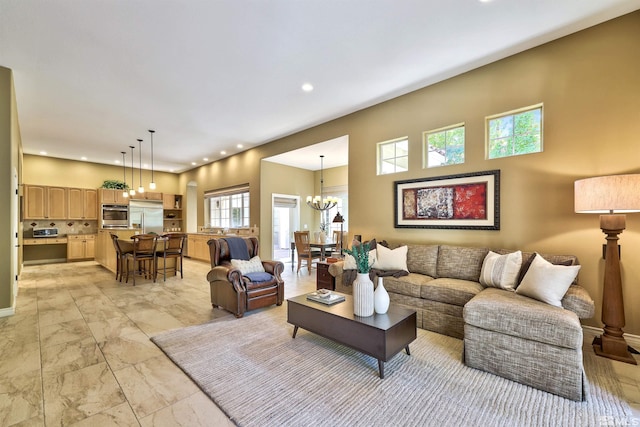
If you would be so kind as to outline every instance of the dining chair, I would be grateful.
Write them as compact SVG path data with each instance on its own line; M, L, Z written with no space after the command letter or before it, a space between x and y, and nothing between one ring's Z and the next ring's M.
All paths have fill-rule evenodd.
M302 260L306 260L307 264L306 265L310 275L312 264L314 259L321 260L321 253L312 251L310 245L310 231L295 231L294 234L294 238L297 255L298 264L297 265L297 273L299 273L302 264Z
M133 273L133 284L135 287L136 279L136 275L144 276L146 278L151 278L155 282L156 249L157 245L157 235L142 234L132 236L133 244L133 248L131 253L126 254L126 270L125 283L128 283L129 275Z
M182 278L183 278L183 250L187 235L183 233L168 233L158 238L158 246L156 251L155 266L155 275L157 279L158 267L157 263L159 258L163 260L163 275L164 281L166 281L167 269L172 270L176 275L179 270ZM174 259L174 265L167 267L167 259Z
M332 252L332 256L341 258L342 256L342 250L344 246L344 235L345 233L338 230L334 230L333 233L333 242L337 243L336 244L335 247Z

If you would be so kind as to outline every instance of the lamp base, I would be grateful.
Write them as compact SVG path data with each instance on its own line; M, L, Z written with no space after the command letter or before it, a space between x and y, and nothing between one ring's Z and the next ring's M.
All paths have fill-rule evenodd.
M603 335L595 337L592 343L595 353L599 356L626 363L637 365L637 362L631 353L639 353L627 344L623 337L613 337L603 334Z

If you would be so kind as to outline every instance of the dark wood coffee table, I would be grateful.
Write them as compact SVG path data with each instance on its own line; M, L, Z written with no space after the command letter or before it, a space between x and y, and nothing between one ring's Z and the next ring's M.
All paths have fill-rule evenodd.
M345 301L330 306L305 299L307 295L301 295L287 300L288 323L294 324L293 338L295 338L299 327L327 338L378 359L379 377L384 379L384 364L403 349L410 355L409 344L415 340L417 335L416 326L416 311L391 305L386 314L377 314L367 317L355 316L353 310L353 297L345 294Z

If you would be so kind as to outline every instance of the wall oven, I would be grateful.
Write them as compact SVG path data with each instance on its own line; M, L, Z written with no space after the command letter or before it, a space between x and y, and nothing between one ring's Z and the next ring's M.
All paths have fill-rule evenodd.
M103 204L102 207L102 214L101 218L102 224L102 228L119 229L127 229L129 225L129 209L127 205L123 205Z

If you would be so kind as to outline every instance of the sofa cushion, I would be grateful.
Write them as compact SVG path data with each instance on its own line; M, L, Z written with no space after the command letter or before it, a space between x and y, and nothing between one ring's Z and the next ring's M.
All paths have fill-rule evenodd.
M438 254L438 245L408 245L407 256L407 267L409 272L427 275L427 276L436 277Z
M503 255L490 251L485 258L483 262L480 279L481 284L488 287L494 287L507 290L515 290L515 288L522 262L522 253L519 251Z
M454 305L463 306L472 298L484 289L480 283L472 281L448 278L439 278L427 282L422 285L420 289L420 298L441 302Z
M466 304L463 310L464 323L487 330L571 349L577 349L583 345L583 336L580 322L576 314L570 311L541 302L516 293L493 288L486 288Z
M595 307L594 302L585 288L578 285L571 285L567 291L561 302L564 308L573 312L581 319L591 319L594 315Z
M524 277L516 292L523 295L530 297L557 307L562 307L561 301L578 273L580 266L569 266L555 265L547 261L540 256L536 256L533 260L530 267Z
M439 248L436 278L448 278L466 280L478 282L479 280L483 262L490 249L485 248L461 247L442 245Z
M432 277L420 274L410 273L407 276L399 277L398 278L390 276L384 278L384 286L387 291L391 293L395 293L412 297L421 298L421 287L434 279Z

